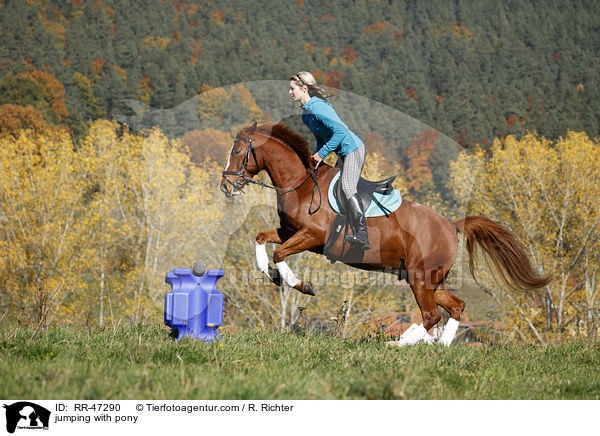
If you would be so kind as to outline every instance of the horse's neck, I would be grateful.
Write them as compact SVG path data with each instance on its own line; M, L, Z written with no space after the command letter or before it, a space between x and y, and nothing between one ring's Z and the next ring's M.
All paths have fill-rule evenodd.
M282 189L291 189L307 177L308 171L295 151L288 146L281 143L275 140L270 139L263 152L264 169L268 174L275 187Z

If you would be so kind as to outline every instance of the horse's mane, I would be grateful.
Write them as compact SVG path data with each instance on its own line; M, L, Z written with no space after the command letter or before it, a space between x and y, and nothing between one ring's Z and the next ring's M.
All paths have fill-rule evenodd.
M300 135L289 128L289 127L282 123L270 123L257 126L257 131L268 136L278 139L290 147L298 156L303 164L307 168L311 168L311 154L308 148L308 142Z

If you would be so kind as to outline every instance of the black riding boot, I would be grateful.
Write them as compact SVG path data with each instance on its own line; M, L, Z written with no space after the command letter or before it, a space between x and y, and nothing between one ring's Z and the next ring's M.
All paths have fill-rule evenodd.
M366 220L362 206L359 200L358 194L357 193L346 201L347 216L350 220L350 224L354 234L346 236L346 240L352 244L360 247L361 249L366 250L370 249L370 245L368 239Z

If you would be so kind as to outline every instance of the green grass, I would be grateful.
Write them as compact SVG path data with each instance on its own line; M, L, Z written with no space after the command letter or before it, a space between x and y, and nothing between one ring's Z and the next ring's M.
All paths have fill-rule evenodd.
M575 343L547 346L489 345L478 348L459 345L448 348L424 345L395 349L388 348L381 341L343 340L322 334L266 331L246 331L233 335L225 334L222 343L209 344L187 339L175 344L164 325L91 331L72 328L57 328L39 332L32 338L33 331L28 329L0 330L0 397L16 399L392 399L600 399L600 346Z

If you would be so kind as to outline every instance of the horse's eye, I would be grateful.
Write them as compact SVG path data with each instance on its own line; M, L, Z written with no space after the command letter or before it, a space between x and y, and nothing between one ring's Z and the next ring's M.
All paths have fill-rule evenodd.
M235 156L236 155L237 155L241 154L241 151L237 150L239 151L233 150L231 154Z

